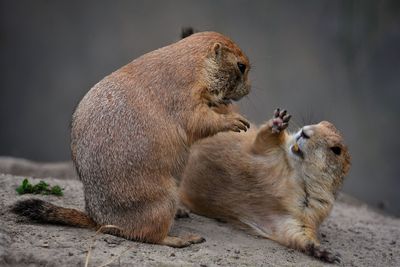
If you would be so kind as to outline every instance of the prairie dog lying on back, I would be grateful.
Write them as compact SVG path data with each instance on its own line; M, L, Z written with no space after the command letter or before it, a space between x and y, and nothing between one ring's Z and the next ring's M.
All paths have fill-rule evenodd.
M286 130L291 116L277 109L272 119L258 129L254 127L246 133L221 133L213 137L202 140L193 146L182 180L180 191L181 201L192 211L198 214L230 222L250 230L256 234L276 241L288 247L295 248L315 257L328 262L340 261L339 256L322 249L316 234L319 226L331 210L337 192L350 167L350 156L339 131L329 122L323 121L318 124L305 126L296 133L290 135Z

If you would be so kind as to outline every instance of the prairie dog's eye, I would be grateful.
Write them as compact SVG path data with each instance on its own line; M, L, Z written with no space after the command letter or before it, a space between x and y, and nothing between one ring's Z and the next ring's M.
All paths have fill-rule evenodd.
M242 63L238 62L237 65L241 73L244 74L246 69L246 65Z
M310 136L306 134L304 130L302 130L301 133L301 137L305 139L309 139L310 137Z
M339 155L341 154L341 148L337 146L332 147L330 148L331 150L334 154Z

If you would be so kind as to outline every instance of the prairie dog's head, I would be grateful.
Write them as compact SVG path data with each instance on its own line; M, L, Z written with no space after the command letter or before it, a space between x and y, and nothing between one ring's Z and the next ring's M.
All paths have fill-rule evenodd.
M214 103L226 103L231 101L229 100L238 100L249 93L251 87L249 82L248 75L250 68L249 60L240 49L238 46L228 39L223 39L212 42L205 62L205 73L206 81L210 96L210 101Z
M350 155L347 147L344 143L341 133L336 129L334 125L327 121L323 121L318 124L305 126L296 133L292 135L292 137L288 143L288 150L289 158L295 169L300 169L308 178L317 179L323 183L331 186L331 189L335 192L342 184L344 176L348 173L350 166Z

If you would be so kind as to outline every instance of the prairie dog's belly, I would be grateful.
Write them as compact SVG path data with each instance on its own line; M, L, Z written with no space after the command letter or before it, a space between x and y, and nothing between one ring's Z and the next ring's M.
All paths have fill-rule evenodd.
M239 196L242 192L244 184L240 181L236 181L236 175L242 171L241 163L245 160L241 151L246 144L246 135L252 136L246 133L220 133L215 136L200 141L193 145L190 151L190 155L183 175L183 179L180 192L183 203L195 212L207 216L219 219L224 219L240 212L241 208L237 203L233 196ZM236 164L230 164L226 161L238 163Z

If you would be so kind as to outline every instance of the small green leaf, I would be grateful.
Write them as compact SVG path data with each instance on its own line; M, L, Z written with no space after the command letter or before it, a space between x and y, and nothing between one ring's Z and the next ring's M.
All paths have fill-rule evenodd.
M51 194L59 196L62 196L63 194L62 190L63 190L60 186L56 185L57 186L53 186L51 189Z
M33 193L38 194L48 191L48 186L49 186L46 182L42 181L41 180L38 184L34 185L32 189Z
M24 179L22 183L19 187L16 188L17 193L21 195L22 194L31 193L32 191L32 186L27 179Z
M21 185L16 188L16 191L19 195L31 193L29 194L38 194L47 195L54 194L52 195L62 196L63 194L62 190L64 190L59 186L57 185L50 188L49 184L43 181L41 181L33 186L28 180L29 179L24 179L21 184Z
M16 190L19 195L20 195L24 194L24 190L22 186L22 185L18 187L17 186Z

